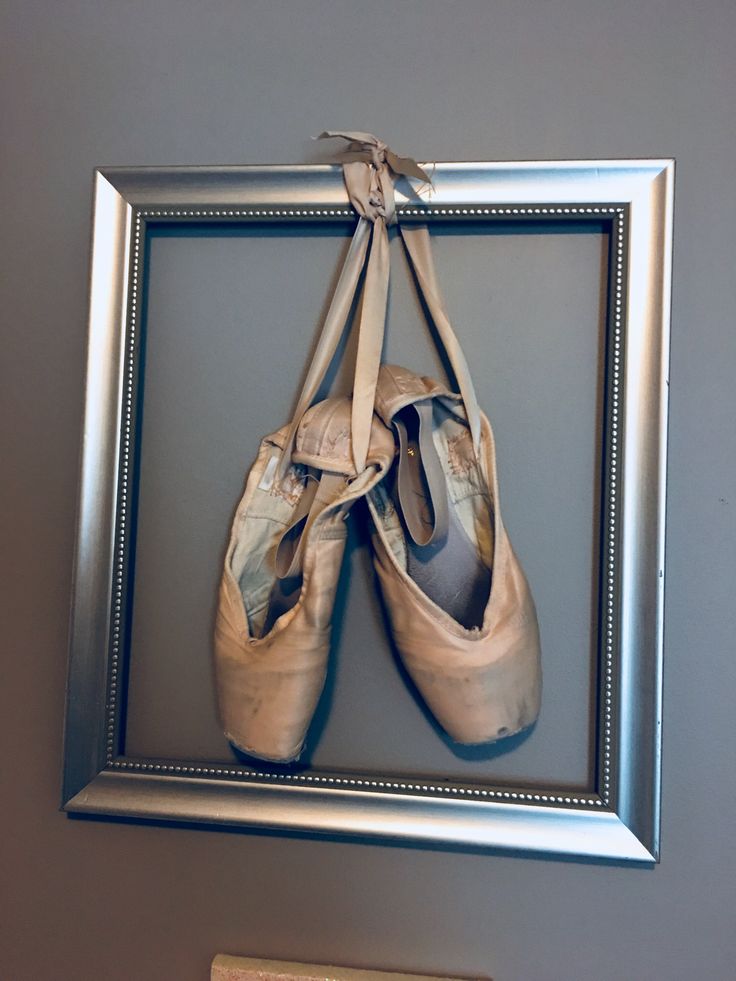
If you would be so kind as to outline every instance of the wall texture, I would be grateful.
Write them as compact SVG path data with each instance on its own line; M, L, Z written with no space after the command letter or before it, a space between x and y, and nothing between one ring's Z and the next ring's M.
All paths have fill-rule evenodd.
M216 951L439 973L491 975L499 981L731 978L736 954L733 940L734 676L734 378L733 162L736 157L736 8L726 0L617 0L414 2L176 0L6 0L0 12L0 90L2 94L2 474L2 755L0 976L9 979L203 979ZM466 854L70 819L58 812L68 607L83 379L90 179L93 165L300 162L312 153L307 136L340 124L373 131L422 160L675 156L678 162L673 320L667 566L663 862L654 869Z

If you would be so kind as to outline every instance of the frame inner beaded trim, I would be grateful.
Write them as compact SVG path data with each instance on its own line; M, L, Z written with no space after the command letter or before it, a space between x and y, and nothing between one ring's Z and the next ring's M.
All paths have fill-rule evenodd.
M601 807L605 804L600 797L582 794L576 795L534 792L447 785L437 783L375 778L341 777L316 774L278 774L231 767L196 766L191 764L153 763L131 760L114 760L109 765L111 769L164 774L194 776L205 778L235 778L241 780L284 781L295 784L307 785L314 784L329 787L341 787L374 791L395 791L433 793L443 797L490 799L539 804L565 804L569 806L592 807Z
M106 765L113 769L174 775L265 780L301 784L399 792L419 792L444 797L471 798L531 804L560 804L584 807L610 806L615 719L614 706L617 538L619 520L617 494L620 453L620 414L622 351L625 299L624 257L627 208L619 205L537 205L398 207L398 217L427 219L541 219L578 218L611 221L611 266L609 274L611 321L608 325L610 358L608 369L608 501L605 509L601 569L602 622L600 626L602 683L598 795L575 795L457 786L388 779L273 773L234 768L115 759L119 728L125 568L132 479L133 404L135 387L137 338L143 283L143 257L146 222L174 220L355 219L353 208L213 208L142 209L134 211L128 317L120 459L120 472L112 604L111 641L107 696Z

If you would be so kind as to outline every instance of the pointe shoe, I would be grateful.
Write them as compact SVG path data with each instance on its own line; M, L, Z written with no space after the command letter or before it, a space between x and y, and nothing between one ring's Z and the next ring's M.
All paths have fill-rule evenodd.
M374 560L396 647L410 676L438 722L458 744L490 743L522 731L537 719L541 700L540 640L535 608L528 585L505 530L500 514L493 433L487 417L481 413L480 459L475 457L462 399L437 382L396 366L381 365L375 411L394 432L400 454L389 478L366 494L373 523Z
M285 763L297 759L325 682L330 641L331 621L347 534L345 520L353 503L378 484L389 468L395 454L392 434L374 416L366 468L356 475L352 456L349 397L322 401L307 411L298 429L290 466L283 481L276 476L287 433L287 426L263 440L235 516L221 580L215 632L215 659L219 712L226 736L235 747L256 758Z

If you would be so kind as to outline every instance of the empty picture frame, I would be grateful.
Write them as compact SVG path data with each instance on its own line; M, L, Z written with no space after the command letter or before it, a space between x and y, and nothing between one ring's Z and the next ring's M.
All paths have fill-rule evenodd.
M432 193L397 192L399 222L427 222L433 235L493 237L498 249L519 234L542 236L553 246L557 235L589 228L600 238L600 337L593 362L583 360L578 371L595 377L596 402L588 423L596 438L593 465L584 483L595 502L589 548L593 581L584 600L591 610L590 725L582 739L591 749L590 779L575 784L549 776L494 775L494 761L476 764L471 753L453 773L444 756L441 764L391 765L342 758L338 765L260 766L227 752L178 750L176 728L149 749L136 720L148 680L156 675L157 639L172 632L165 602L151 602L145 619L133 617L137 587L148 553L159 552L154 518L142 516L140 495L162 454L141 450L148 408L161 431L150 437L153 448L167 445L166 420L176 419L177 439L196 426L201 444L221 438L195 406L177 406L176 384L166 394L169 415L153 410L158 382L148 360L166 363L166 350L148 358L154 253L169 237L181 242L217 241L220 251L247 240L251 251L278 237L349 235L355 220L338 165L102 169L95 172L87 376L68 680L63 806L67 812L423 843L428 846L512 850L645 863L659 860L659 834L666 431L674 164L671 160L434 164ZM249 413L248 378L262 400L271 389L295 394L301 377L284 369L243 360L243 414ZM205 577L201 636L211 636L219 567ZM216 316L197 335L200 353L224 343ZM172 517L173 542L190 538L198 512ZM545 328L547 313L537 308L529 319L531 358ZM175 669L170 682L194 669L191 652L165 654ZM545 645L545 623L541 624L546 685L556 672L559 653ZM289 418L289 393L269 415L271 432ZM293 334L276 324L268 329L280 350L288 350ZM196 671L209 672L212 648L198 641ZM214 693L200 684L203 711L215 719ZM165 718L169 699L163 687L148 698ZM155 284L157 310L167 303L167 277ZM247 306L264 305L255 273ZM213 547L221 561L227 538L226 520ZM218 377L213 372L201 388L218 398ZM315 321L300 342L307 353L320 324ZM245 473L258 446L255 442L238 467ZM141 670L136 657L145 648L150 670ZM191 363L191 379L213 368ZM220 282L220 320L229 302ZM169 356L178 350L176 334L167 339ZM538 578L556 576L552 561ZM175 373L187 376L187 354ZM186 465L198 468L196 452Z

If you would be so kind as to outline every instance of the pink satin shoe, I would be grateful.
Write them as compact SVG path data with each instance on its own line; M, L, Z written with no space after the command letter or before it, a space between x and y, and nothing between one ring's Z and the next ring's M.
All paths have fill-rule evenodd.
M287 437L286 427L262 441L258 457L248 476L246 488L235 515L220 588L215 635L215 662L220 716L226 735L233 745L251 756L284 763L298 758L325 681L329 653L332 615L347 535L345 520L353 504L381 481L394 458L394 444L390 433L375 416L365 469L357 476L353 463L350 429L350 398L324 400L307 411L299 425L289 467L283 480L278 480L277 469Z
M381 365L375 411L395 433L400 453L392 476L368 492L367 501L373 521L374 560L397 649L408 672L438 722L457 743L472 744L490 742L518 733L536 721L541 701L541 669L539 630L532 596L501 519L493 435L488 418L481 413L480 454L476 460L462 399L432 379L419 377L405 369Z

